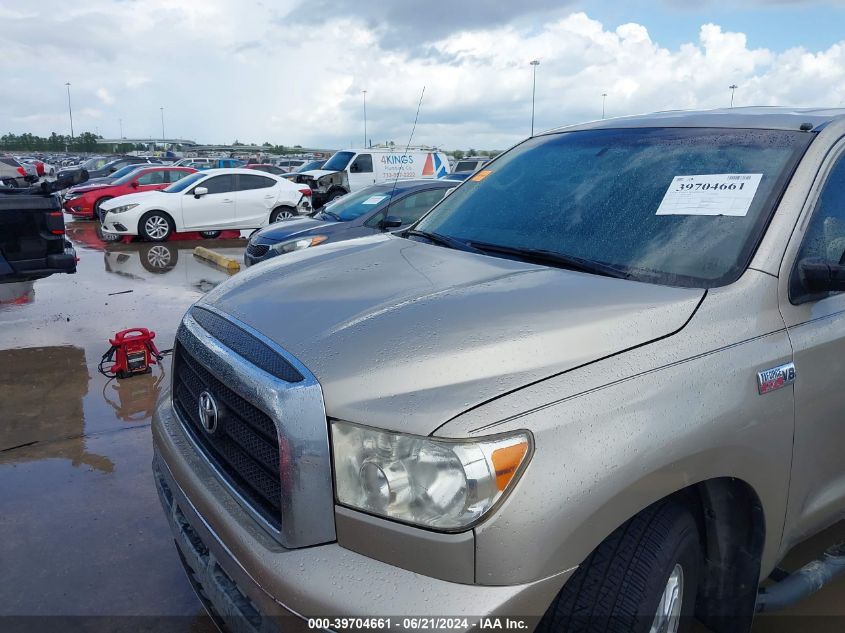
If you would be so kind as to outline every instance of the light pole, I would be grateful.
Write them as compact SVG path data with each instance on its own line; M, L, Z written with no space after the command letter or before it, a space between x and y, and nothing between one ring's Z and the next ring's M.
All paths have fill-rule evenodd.
M735 84L733 84L728 87L731 91L730 109L731 108L733 108L734 96L735 90L739 87Z
M602 114L601 118L604 119L606 114L606 101L607 93L602 93Z
M161 107L160 108L161 115L162 137L162 141L163 149L165 149L165 138L164 117L164 110L163 106Z
M71 84L68 82L66 82L67 93L69 114L70 123L71 139L71 144L73 144L74 139L74 135L73 124L71 103L70 92L70 88Z
M119 139L123 140L122 123L122 118L119 118Z
M531 135L533 138L534 130L535 106L536 82L536 70L540 63L539 60L534 59L529 63L533 68L532 95L532 102L531 125Z
M364 127L364 148L367 148L368 145L367 140L367 121L366 102L366 98L367 90L362 90L363 100L363 105Z

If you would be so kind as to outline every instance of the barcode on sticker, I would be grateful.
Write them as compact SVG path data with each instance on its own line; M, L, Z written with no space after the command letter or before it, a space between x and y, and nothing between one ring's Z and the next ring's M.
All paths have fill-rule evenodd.
M753 175L732 175L727 177L727 180L732 180L736 181L740 180L744 180L746 181L751 179Z

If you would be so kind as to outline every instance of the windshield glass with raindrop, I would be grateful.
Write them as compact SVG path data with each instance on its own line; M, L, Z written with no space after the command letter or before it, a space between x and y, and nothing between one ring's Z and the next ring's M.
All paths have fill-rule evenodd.
M464 241L556 253L610 265L629 274L630 278L660 284L708 288L731 283L744 271L791 173L815 134L780 130L681 128L639 128L567 132L531 138L487 165L425 216L415 229Z

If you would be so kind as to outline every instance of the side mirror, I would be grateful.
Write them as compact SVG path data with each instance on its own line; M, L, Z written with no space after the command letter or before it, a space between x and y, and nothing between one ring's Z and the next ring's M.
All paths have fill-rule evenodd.
M133 188L137 189L139 186L139 185L138 181L134 181L129 185Z
M396 228L400 227L403 223L402 219L396 216L387 216L378 223L378 227L382 230L387 230L392 228Z
M798 273L801 284L805 289L813 293L845 291L845 265L829 263L819 258L807 258L799 262Z
M208 191L206 187L196 187L193 191L194 197L197 199L208 194Z
M360 171L359 166L355 163L353 163L350 167L350 173L357 173Z
M109 168L109 173L114 173L118 168L113 166Z

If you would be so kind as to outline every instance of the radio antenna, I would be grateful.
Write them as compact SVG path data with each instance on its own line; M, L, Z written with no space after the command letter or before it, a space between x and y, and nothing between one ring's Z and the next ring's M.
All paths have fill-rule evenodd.
M423 86L417 108L415 118L407 145L404 154L407 154L411 145L418 119L420 110L424 95L425 90L425 86ZM391 204L392 206L393 197L398 180L401 173L402 162L400 161L396 176L394 180L387 209L384 216L387 217Z

